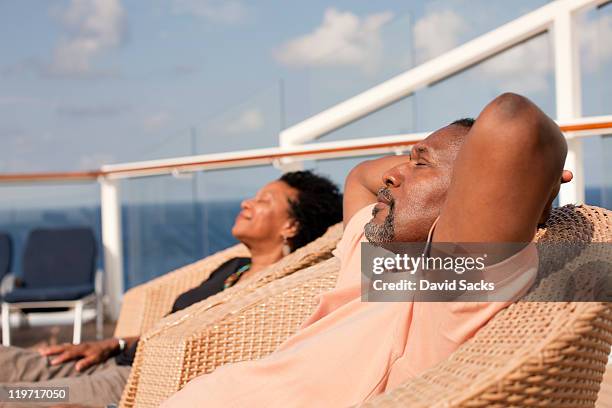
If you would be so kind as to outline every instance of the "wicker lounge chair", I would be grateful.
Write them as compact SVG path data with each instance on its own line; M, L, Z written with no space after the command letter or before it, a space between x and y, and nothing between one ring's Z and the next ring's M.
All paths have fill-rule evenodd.
M119 317L114 331L115 337L125 337L138 336L145 332L170 311L174 302L179 295L192 288L197 286L222 264L232 258L249 256L248 250L242 243L216 253L194 263L185 266L145 283L132 288L125 293Z
M609 303L595 302L519 302L501 312L447 360L398 388L375 398L364 406L457 407L556 406L594 407L612 341L612 309ZM301 321L310 314L316 303L313 296L332 287L339 265L334 258L268 285L204 313L194 313L190 307L182 315L165 319L146 335L140 344L131 378L121 401L121 407L154 407L182 387L195 376L210 372L221 364L259 358L267 354L297 329ZM546 228L537 234L540 242L612 242L612 213L599 208L567 206L553 211ZM541 266L556 262L564 254L550 254L551 259L541 259ZM586 254L580 253L580 257L595 262L601 261L599 253ZM545 279L539 283L547 287Z
M242 243L216 253L201 260L183 267L131 289L124 294L123 303L114 333L115 337L123 337L138 336L147 331L156 323L170 312L174 302L179 295L197 286L222 264L232 258L249 256L248 250ZM331 257L331 253L340 237L342 232L341 223L329 228L325 234L306 246L297 250L279 262L277 270L281 270L285 274L298 270L324 259ZM240 281L234 288L243 287ZM267 278L271 280L277 277L272 275Z
M363 407L543 407L594 407L612 343L612 304L605 302L540 302L526 301L516 303L499 313L489 323L445 361L405 384L366 403ZM545 230L538 232L539 242L612 242L612 212L595 207L585 206L578 207L566 206L553 212ZM570 250L565 253L553 253L541 256L540 267L558 263L572 263L571 267L563 269L570 275L579 268L589 268L610 275L610 251L603 253L589 247L581 252ZM539 287L526 298L542 299L542 291L549 291L561 287L561 280L572 277L552 275L541 280ZM547 285L546 278L554 283Z
M612 407L612 364L608 364L606 368L596 404L596 408L607 408Z
M120 407L156 407L165 399L183 387L189 380L203 373L208 373L223 364L261 358L275 350L281 343L298 329L300 325L316 306L316 295L332 289L335 284L339 267L337 259L333 258L282 279L278 279L254 291L246 291L230 300L222 299L217 295L177 313L161 322L141 339L134 364L120 403Z
M324 260L332 257L331 251L335 248L342 234L342 225L338 224L329 228L327 232L321 237L294 252L272 266L259 272L247 281L241 282L222 292L163 319L157 318L159 322L144 334L139 343L138 352L125 390L122 399L124 406L133 406L134 396L141 380L140 369L145 353L141 352L144 343L149 343L149 339L158 339L157 333L165 333L169 330L179 330L180 338L189 332L181 330L187 325L193 323L195 330L204 324L197 319L201 316L214 316L218 309L223 310L221 306L246 298L248 294L269 283ZM180 294L174 287L164 282L164 286L156 285L144 292L148 297L148 302L154 302L156 298L168 303L163 316L170 310L172 303L168 301L168 292ZM330 279L322 279L326 283L320 288L316 288L319 292L331 288L335 283L335 275ZM291 333L287 333L282 339L265 349L266 354L272 351L285 338ZM301 314L292 320L298 324L307 316L298 308ZM156 305L144 309L155 310L147 315L159 314L160 307ZM207 275L200 274L199 280L193 279L198 285ZM146 382L148 371L144 370L144 377ZM169 380L172 376L165 376L162 381ZM162 367L167 360L160 360ZM220 361L215 366L222 364L228 361ZM163 355L170 355L168 351L163 351ZM314 298L315 293L307 295ZM172 280L181 279L180 275ZM153 349L155 340L151 340ZM225 254L223 259L230 259ZM201 371L196 370L194 376ZM236 248L231 248L227 251L232 251ZM293 332L298 327L292 327ZM149 323L154 319L148 318ZM168 388L172 394L172 388Z

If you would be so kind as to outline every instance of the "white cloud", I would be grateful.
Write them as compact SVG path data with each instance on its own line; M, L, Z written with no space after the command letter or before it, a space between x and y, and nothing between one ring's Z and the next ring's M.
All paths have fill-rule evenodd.
M490 83L497 83L501 91L512 91L528 93L536 93L546 90L548 86L548 78L554 70L554 51L551 43L552 39L551 34L532 39L527 42L516 46L482 63L475 71ZM422 56L421 60L426 60L439 55L459 45L461 35L467 31L469 24L462 16L451 10L442 10L425 16L415 24L415 46ZM612 37L612 15L606 15L596 20L581 19L577 25L581 48L581 60L583 68L588 72L595 71L601 63L612 58L612 42L602 40Z
M159 112L145 117L143 121L143 126L145 130L149 131L153 131L158 130L164 127L171 119L171 115L167 112Z
M249 14L246 6L241 0L174 0L173 5L173 12L177 14L191 14L215 22L232 24L239 23L246 20Z
M66 36L62 38L54 51L53 59L49 67L50 73L56 75L85 76L92 73L92 59L102 51L117 47L123 43L126 37L125 13L120 0L72 0L67 9L62 13L61 20L66 31Z
M325 11L322 24L310 33L291 40L282 45L274 54L276 59L285 65L301 67L306 66L328 66L361 65L367 70L371 70L379 61L382 53L381 28L393 18L393 13L385 12L368 15L362 18L350 12L342 12L333 8L329 8Z
M547 77L553 73L554 67L554 54L552 33L547 36L542 36L532 39L525 43L518 45L482 64L483 72L491 79L497 79L502 81L503 90L510 90L520 92L541 92L548 88ZM579 19L577 26L577 32L580 43L581 55L581 67L587 72L593 72L597 70L600 64L612 58L612 43L601 39L612 38L612 15L606 15L597 20Z
M252 132L263 128L265 121L263 114L257 109L248 109L243 112L235 119L230 123L224 127L224 132L231 134L236 134L248 132Z
M504 52L481 64L481 70L477 70L479 75L484 73L488 81L497 81L502 91L510 91L528 93L534 93L545 91L548 86L547 77L551 74L553 67L553 52L547 36L540 36L525 43L516 46Z
M478 75L480 79L486 79L486 83L497 85L500 91L511 91L528 93L544 91L547 87L547 78L552 68L552 58L546 36L541 36L512 48L482 63L473 71L473 75ZM460 45L461 36L468 31L469 25L463 16L452 10L446 9L427 14L416 22L414 31L416 48L421 62L438 56Z
M428 60L456 47L459 43L459 37L466 32L468 26L465 20L453 10L448 9L429 13L417 21L414 28L415 46L419 55L419 60L424 61Z

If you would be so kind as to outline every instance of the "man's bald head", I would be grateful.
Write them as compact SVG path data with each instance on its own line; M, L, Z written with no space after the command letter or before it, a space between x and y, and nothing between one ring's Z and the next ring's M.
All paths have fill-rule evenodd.
M387 171L383 177L386 186L379 193L379 202L373 212L373 218L365 227L366 238L374 243L397 241L416 242L425 240L429 229L435 219L439 214L450 183L454 161L468 133L475 121L469 117L455 121L434 132L425 139L412 147L410 160Z

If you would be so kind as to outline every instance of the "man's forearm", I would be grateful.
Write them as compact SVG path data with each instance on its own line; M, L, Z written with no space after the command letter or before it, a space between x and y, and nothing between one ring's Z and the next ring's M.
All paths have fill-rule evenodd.
M409 160L411 156L407 155L393 155L391 156L387 156L377 159L369 160L362 163L355 167L351 173L360 184L374 195L376 195L379 189L384 186L382 178L385 172L392 168Z

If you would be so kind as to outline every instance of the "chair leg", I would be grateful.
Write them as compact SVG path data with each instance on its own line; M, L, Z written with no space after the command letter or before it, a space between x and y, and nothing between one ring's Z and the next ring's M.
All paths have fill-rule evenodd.
M78 301L75 306L74 314L75 313L74 319L73 340L73 344L80 344L81 340L82 321L83 303L82 301Z
M103 304L101 296L97 295L99 296L96 296L96 338L100 341L103 337L103 321L104 315Z
M4 302L2 304L2 346L10 346L10 305Z

